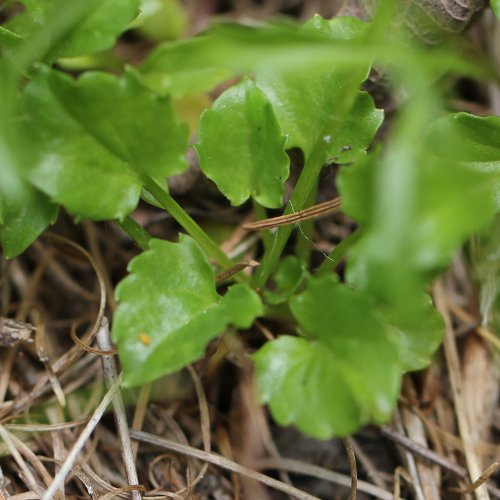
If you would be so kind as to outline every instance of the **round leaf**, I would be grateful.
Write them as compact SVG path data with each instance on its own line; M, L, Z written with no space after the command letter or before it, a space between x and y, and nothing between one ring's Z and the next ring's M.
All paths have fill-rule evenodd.
M262 305L256 293L244 285L235 285L222 297L217 294L215 287L215 274L207 259L195 242L189 237L182 235L178 244L159 240L150 240L150 249L132 260L129 266L130 275L119 284L115 294L120 304L115 315L113 325L113 338L118 343L121 361L125 371L125 384L129 386L141 384L177 370L201 357L208 342L222 333L229 324L248 329L256 316L262 313Z
M196 147L200 160L200 166L203 172L216 183L218 187L233 205L240 205L251 196L263 206L271 208L281 207L284 190L284 184L289 174L289 159L284 150L284 142L272 108L264 93L256 87L252 81L248 79L224 92L215 102L211 110L204 112L200 122L199 141Z
M364 292L347 288L332 277L326 276L318 279L311 279L307 290L292 298L290 303L292 312L303 329L306 338L298 339L284 337L269 343L255 355L258 387L262 399L270 404L271 410L280 423L295 423L298 427L314 436L323 438L349 433L370 419L380 422L389 418L397 398L400 378L400 368L397 349L381 318Z
M103 73L89 72L76 81L66 75L41 67L27 87L24 98L24 132L30 147L27 170L32 182L55 201L63 205L71 212L83 218L98 219L123 218L135 208L141 192L143 174L159 178L179 173L187 167L184 155L187 146L188 126L179 125L168 99L157 97L139 83L131 72L119 78Z
M402 317L395 312L381 307L379 309L393 337L394 342L398 346L402 368L405 372L420 370L428 366L432 356L439 347L443 339L445 330L443 319L437 310L434 308L430 299L425 293L421 295L422 300L414 306L418 311L418 321L411 321L411 318L406 318Z
M367 417L363 415L350 390L343 381L334 356L320 344L309 342L305 339L288 336L283 336L268 343L254 355L256 384L262 401L268 403L273 416L280 425L294 424L304 432L316 438L327 439L335 435L348 435L367 422Z
M316 144L321 141L327 143L328 147L327 157L337 162L349 162L364 154L383 118L383 112L376 109L371 98L368 94L360 92L349 118L341 129L341 134L330 134L330 127L335 125L335 114L339 106L339 101L343 96L342 88L349 76L353 74L352 68L339 65L334 68L309 69L305 71L295 68L278 73L272 70L267 74L262 73L258 75L257 84L265 93L273 105L280 127L287 137L286 149L297 147L302 149L306 158L310 155ZM357 38L364 32L366 24L353 18L340 18L328 21L316 16L303 26L300 32L304 34L312 34L323 37L328 40L345 41ZM360 72L359 85L365 80L368 70L368 66L365 71Z

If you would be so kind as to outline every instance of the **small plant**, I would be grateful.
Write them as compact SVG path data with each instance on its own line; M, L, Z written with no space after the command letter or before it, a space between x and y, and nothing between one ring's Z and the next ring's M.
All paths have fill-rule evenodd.
M456 39L430 48L392 22L393 2L381 2L370 23L346 16L328 20L315 16L302 25L273 23L252 26L220 24L193 38L159 45L138 68L126 67L121 75L87 70L76 78L55 67L55 63L109 49L138 14L138 0L53 2L22 0L25 10L0 26L0 240L5 257L12 258L25 250L56 218L60 206L79 219L117 221L144 251L130 262L128 275L115 289L119 306L112 323L127 386L139 385L178 370L201 357L209 341L222 334L228 326L247 330L256 318L271 316L278 307L294 326L297 335L280 335L253 354L257 390L279 424L293 424L318 439L349 434L368 422L387 422L396 404L402 373L424 368L440 344L445 328L427 293L430 282L447 267L453 255L471 234L489 224L497 213L500 184L500 118L446 113L440 80L450 74L499 79L487 60L462 50L465 42ZM266 218L266 209L284 209L285 216L314 204L322 167L332 163L340 166L336 181L342 200L342 210L360 226L314 269L310 266L311 245L294 255L282 256L294 228L293 224L262 232L263 253L254 275L232 274L219 289L215 274L236 265L174 199L167 189L166 178L185 171L190 128L177 117L171 102L176 96L206 92L229 80L233 82L200 117L195 147L202 171L234 206L251 200L259 217ZM176 243L151 238L130 216L140 199L165 209L185 230ZM385 115L362 87L374 66L400 97L400 106L384 141L370 147ZM289 149L300 148L305 163L287 204L284 185L290 174ZM335 266L345 257L347 265L342 281L335 272Z

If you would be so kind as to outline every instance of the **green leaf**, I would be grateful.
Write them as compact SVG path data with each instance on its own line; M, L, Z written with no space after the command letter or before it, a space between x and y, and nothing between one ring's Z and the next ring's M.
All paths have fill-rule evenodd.
M108 49L114 45L117 37L126 30L129 24L139 12L139 0L101 0L86 19L68 33L65 39L59 44L55 52L51 56L55 58L60 57L74 57ZM39 27L51 28L48 24L61 4L60 0L21 0L26 7L28 11L15 17L8 25L14 31L19 35L26 37L30 35Z
M89 72L76 80L61 73L41 67L26 88L24 102L24 132L31 151L27 170L32 182L54 200L79 217L98 220L117 218L121 219L131 212L137 204L143 183L141 178L144 174L159 179L182 172L188 166L184 157L187 146L188 128L178 123L168 98L157 97L139 83L132 72L127 72L121 79L108 74Z
M327 439L337 435L349 435L369 420L362 413L351 392L342 379L342 372L337 366L336 358L322 344L309 342L305 339L285 335L268 343L254 355L255 367L255 379L261 400L268 403L274 419L282 426L294 424L302 431L317 439Z
M360 20L359 18L346 16L335 17L330 19L325 19L317 14L309 18L300 29L301 34L310 34L319 38L338 42L353 41L360 41L366 33L369 24Z
M220 191L235 205L239 205L246 201L250 196L265 207L276 208L281 206L284 192L284 184L289 174L289 159L284 150L285 140L281 133L271 106L263 92L257 88L251 80L247 79L225 91L215 102L212 109L205 111L200 119L199 139L196 149L200 159L201 170L216 183Z
M498 128L489 120L479 119L479 128L463 127L465 123L472 125L469 118L457 115L434 122L425 138L425 128L417 129L418 111L415 107L398 125L385 155L373 157L341 170L338 184L343 197L346 213L358 219L365 227L364 236L353 250L347 273L347 280L372 291L385 304L399 304L409 314L411 310L417 325L419 313L415 306L428 278L447 266L453 255L470 234L484 227L494 216L500 183L500 171L495 163L495 145L498 140ZM478 143L485 145L484 151L480 154Z
M364 224L363 236L351 253L345 279L369 293L391 328L394 339L398 345L403 368L408 371L422 368L427 365L443 334L442 322L427 300L422 300L427 282L448 265L453 255L466 238L486 225L495 215L500 179L496 157L495 144L498 140L498 129L493 120L474 119L461 115L452 115L438 120L428 127L427 123L431 113L430 106L426 111L423 98L413 100L395 125L384 155L376 155L351 167L343 167L338 184L342 195L346 212Z
M317 69L329 71L334 63L340 59L341 63L350 67L362 65L368 68L371 61L369 54L359 50L357 58L344 57L345 41L361 31L367 25L354 18L326 21L317 16L307 24L307 29L303 29L298 25L287 23L262 24L259 28L227 23L215 25L204 34L185 40L161 45L148 56L140 69L146 83L158 92L178 94L209 90L231 77L242 73L263 71L267 74L276 72L300 72L299 80L308 72Z
M483 324L489 324L494 331L498 332L500 313L499 293L500 291L500 254L498 250L500 247L500 218L497 214L492 224L476 235L470 248L471 252L470 260L474 275L479 285L480 292L479 301L479 310Z
M305 30L291 23L278 22L251 26L223 23L214 26L202 35L175 43L163 44L150 54L141 69L146 78L163 91L181 87L175 81L178 77L194 79L187 85L196 85L199 90L211 88L215 83L223 81L225 77L217 78L217 71L228 70L227 76L244 73L261 74L295 72L306 75L311 71L325 72L340 66L356 71L370 67L374 59L383 64L399 65L407 81L411 84L422 72L422 68L441 75L444 69L477 76L490 74L485 65L477 63L477 57L473 60L454 48L433 46L433 56L408 44L388 44L384 33L375 32L363 39L363 30L359 30L360 21L350 18L337 18L328 22L320 19L310 22L310 29ZM198 77L204 74L210 76L210 85ZM359 33L361 39L350 40L354 32Z
M54 223L57 215L57 207L49 202L47 197L34 188L23 179L17 167L12 145L8 141L6 134L0 134L0 244L6 258L12 258L21 253L43 232L49 224Z
M10 48L18 46L21 41L22 41L22 37L12 31L8 29L3 26L0 26L0 50L4 48Z
M274 417L282 425L293 423L312 436L325 439L335 435L345 435L354 431L361 425L371 420L382 422L389 418L397 398L400 380L400 367L397 350L378 313L364 292L351 289L336 282L332 276L326 276L316 280L312 278L306 291L291 299L291 310L304 331L305 338L282 337L268 343L255 355L257 387L262 401L268 402Z
M210 68L195 70L177 71L175 67L168 69L157 70L155 66L156 62L147 60L145 65L141 69L142 78L145 83L156 92L161 95L168 95L179 96L212 90L219 84L227 80L232 76L233 72L226 69L214 68Z
M371 211L375 202L375 176L377 167L378 153L373 153L358 161L353 166L342 166L339 171L336 180L337 187L342 195L342 211L364 226L372 220Z
M492 220L497 209L496 199L500 186L500 170L496 172L484 172L470 169L452 161L429 161L422 174L421 207L421 213L413 234L415 258L417 265L425 269L430 269L446 265L457 250L472 233L484 227Z
M6 258L12 258L21 253L45 230L48 225L55 222L57 215L57 207L50 202L47 197L20 179L19 189L15 192L0 189L0 204L2 208L2 221L0 225L0 243Z
M498 18L500 18L500 0L490 0L490 4L493 11Z
M262 314L262 306L258 295L245 285L233 285L223 297L217 294L215 287L215 274L204 254L190 237L182 236L177 244L159 240L150 240L150 249L132 260L129 266L130 275L119 284L116 290L116 296L120 304L115 315L113 326L113 340L118 343L121 361L125 371L125 384L129 386L138 385L155 379L166 373L172 373L201 357L208 342L222 333L229 324L242 328L248 328L256 316Z
M6 59L0 62L0 116L0 243L5 257L10 258L14 257L26 249L50 223L54 223L57 213L57 207L51 204L45 195L36 190L22 177L22 173L19 168L19 148L18 132L16 121L12 118L16 110L18 94L16 87L15 71Z
M180 37L186 29L188 21L187 8L178 0L140 0L140 13L131 27L140 31L140 33L154 41L159 41L176 39Z
M474 232L486 226L493 218L494 214L500 207L500 118L495 116L487 117L479 117L464 113L448 115L433 122L428 129L425 137L424 148L428 155L422 168L418 210L420 226L415 233L415 239L428 247L425 251L423 247L417 257L420 262L429 267L435 263L445 265L459 245ZM431 240L435 249L431 248Z
M274 305L280 304L287 301L296 291L300 286L308 275L305 262L293 255L289 255L282 260L273 278L276 287L272 290L265 289L263 293L266 300L269 304Z
M399 356L403 371L408 372L423 369L429 365L431 357L439 347L443 339L445 330L443 319L439 313L433 306L428 294L421 294L421 300L413 305L418 312L418 321L412 321L412 317L407 318L399 314L393 309L385 308L381 305L378 309L383 317L395 343L399 349Z
M384 119L384 111L376 108L372 97L367 92L359 92L358 96L354 104L352 109L338 135L331 139L331 146L328 150L327 155L327 161L331 161L342 164L354 162L364 157L367 149L370 145L377 131L381 125Z
M481 117L462 112L448 115L434 121L429 127L425 138L429 153L440 160L451 161L479 172L490 173L500 171L500 117L496 116Z
M269 74L261 73L257 79L257 85L266 93L272 104L282 130L287 136L287 149L296 147L301 148L307 158L317 143L322 140L328 144L327 158L340 163L352 161L364 153L383 119L383 112L376 109L370 95L361 92L352 110L352 115L342 128L342 133L332 137L330 127L339 99L343 96L342 87L347 76L352 74L352 68L340 65L334 69L330 67L316 70L300 71L296 68L280 73L271 69ZM349 18L338 18L330 21L326 21L317 16L303 26L301 32L319 35L328 39L343 41L360 37L366 26L363 22ZM363 82L370 70L367 64L364 71L360 73L359 84Z
M302 75L316 66L330 69L332 61L342 53L328 46L328 42L343 42L360 33L367 25L354 18L326 21L316 15L307 25L307 29L300 29L299 25L280 23L270 24L254 27L226 23L213 26L208 32L193 38L161 45L147 57L140 69L145 81L159 93L180 94L210 90L220 83L237 74L264 69L273 71L277 69L295 71L302 67ZM324 55L314 58L321 50ZM370 57L364 59L369 66Z

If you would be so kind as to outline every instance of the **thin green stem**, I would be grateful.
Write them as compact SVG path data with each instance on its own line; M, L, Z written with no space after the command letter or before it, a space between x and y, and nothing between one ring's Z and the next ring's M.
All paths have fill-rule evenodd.
M319 141L306 162L305 166L294 190L290 201L284 213L286 215L303 209L308 196L312 189L315 181L323 165L326 155L327 145L323 141ZM255 276L255 284L256 288L263 288L278 262L293 229L293 225L279 227L275 234L273 243L266 251L262 260L261 266L259 267Z
M307 160L298 181L292 194L291 201L288 205L285 214L302 210L317 180L325 161L329 145L323 138L328 135L334 137L338 135L345 123L347 116L351 110L357 96L360 83L363 78L358 72L354 71L344 83L341 94L335 101L336 107L335 114L326 125L315 146ZM293 229L293 226L282 226L276 232L273 244L264 254L261 265L257 271L254 280L255 288L263 288L277 264Z
M297 225L301 233L296 236L298 237L295 248L296 255L304 261L308 263L310 262L312 250L312 241L314 226L314 220L308 220L303 222L299 222ZM317 198L318 188L318 183L316 182L308 197L304 207L305 208L309 207L315 204Z
M316 277L322 276L328 273L333 270L347 253L359 239L362 233L361 228L357 228L356 230L343 240L332 250L328 256L322 263L318 268L315 273Z
M207 234L171 196L169 193L154 180L146 175L144 178L144 186L154 197L160 204L186 231L198 244L201 248L223 268L230 268L234 263Z
M116 221L116 223L134 242L137 246L143 250L147 250L149 247L149 243L152 237L142 226L129 216L128 216L122 221Z

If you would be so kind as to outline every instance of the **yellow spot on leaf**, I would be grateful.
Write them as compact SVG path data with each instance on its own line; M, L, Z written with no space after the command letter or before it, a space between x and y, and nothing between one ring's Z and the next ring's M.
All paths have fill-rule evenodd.
M151 341L151 337L147 333L141 332L140 332L138 336L140 342L141 342L145 345L150 345Z

